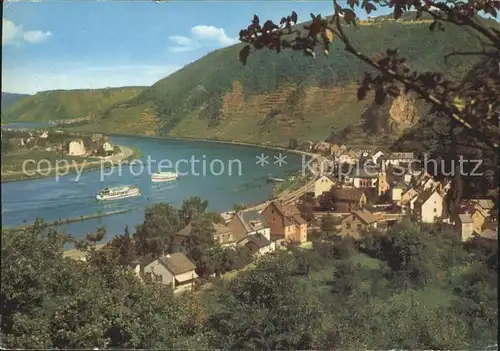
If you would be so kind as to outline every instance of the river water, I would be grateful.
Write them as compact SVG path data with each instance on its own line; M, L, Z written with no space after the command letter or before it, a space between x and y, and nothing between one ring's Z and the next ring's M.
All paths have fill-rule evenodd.
M274 163L281 152L252 147L203 142L124 137L112 137L112 143L140 149L143 154L141 161L145 169L140 173L140 164L122 166L113 170L84 172L78 180L77 174L70 174L59 179L47 178L7 183L2 184L2 227L15 226L33 222L37 216L49 221L117 210L129 209L133 211L120 214L63 225L62 229L79 238L101 225L107 226L107 239L122 232L127 224L132 233L136 225L143 221L145 208L155 203L164 202L178 207L186 197L197 196L209 201L209 210L221 212L230 210L235 203L255 204L266 200L271 196L274 183L267 183L266 179L270 175L283 178L301 169L302 156L291 153L284 153L286 164L279 165ZM100 203L95 200L95 192L104 187L133 184L140 186L142 196ZM161 171L172 171L177 166L177 171L185 174L175 181L159 183L152 183L149 168L153 173L158 171L158 162L163 159ZM262 152L269 162L263 166L255 163Z

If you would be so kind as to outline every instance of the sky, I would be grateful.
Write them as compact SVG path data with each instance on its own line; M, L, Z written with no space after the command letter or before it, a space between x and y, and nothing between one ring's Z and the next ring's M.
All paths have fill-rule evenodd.
M309 20L311 13L326 15L332 14L332 1L236 1L212 2L191 0L156 3L151 0L121 1L116 0L51 0L4 1L2 45L2 92L34 94L39 91L62 89L92 89L123 86L148 86L214 50L237 43L238 31L249 25L255 13L262 21L268 19L278 22L281 18L295 10L299 16L299 22Z

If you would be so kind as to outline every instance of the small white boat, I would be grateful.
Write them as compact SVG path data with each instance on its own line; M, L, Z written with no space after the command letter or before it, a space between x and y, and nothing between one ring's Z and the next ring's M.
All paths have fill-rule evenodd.
M153 183L154 182L162 182L174 180L178 178L180 176L175 172L157 172L153 174L151 179Z
M125 185L121 186L113 187L109 188L105 188L97 192L96 199L101 201L108 200L116 200L130 197L139 196L141 195L140 189L134 185Z

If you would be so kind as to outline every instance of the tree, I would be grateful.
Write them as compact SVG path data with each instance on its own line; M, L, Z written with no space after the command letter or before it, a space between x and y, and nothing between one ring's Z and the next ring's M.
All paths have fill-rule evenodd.
M203 200L199 197L191 197L184 200L179 211L179 216L184 226L190 223L194 219L205 212L208 206L208 202Z
M236 261L236 256L237 254L235 250L231 248L227 248L219 246L216 246L207 251L207 262L208 270L215 273L216 277L220 279L221 275L232 270L233 266Z
M98 227L95 233L88 233L85 237L86 241L93 243L94 247L98 242L102 241L106 234L106 228L103 226L99 226L101 227Z
M245 349L312 349L321 348L322 330L321 332L322 308L321 303L311 292L308 284L294 278L297 267L294 257L285 253L276 258L271 256L263 258L254 269L243 272L229 282L228 286L221 291L220 300L222 304L221 308L213 314L209 316L208 325L215 332L211 341L212 348L218 348L222 345L228 348Z
M127 227L124 234L115 236L106 246L106 248L111 250L118 261L122 266L127 266L131 264L137 257L135 245L131 235L128 232L128 227Z
M90 349L94 348L141 349L189 349L208 348L202 329L203 318L198 305L188 297L177 297L169 287L161 284L142 284L131 272L122 269L111 256L107 256L105 251L91 248L86 262L63 257L63 246L70 238L38 221L33 229L23 232L17 231L2 231L1 266L2 288L1 292L2 310L2 346L7 348L44 349Z
M298 147L298 143L297 139L294 138L290 138L289 140L289 144L288 148L293 150L297 148Z
M150 207L145 210L145 218L142 224L137 226L136 232L133 236L134 242L135 240L138 255L148 255L146 254L160 255L170 250L175 233L181 229L182 225L178 210L167 204L159 203Z
M332 293L340 296L343 298L347 298L360 290L361 282L361 277L360 273L361 269L359 265L355 265L349 262L341 261L335 268L333 275L332 289Z
M400 287L421 286L433 280L437 277L437 271L443 268L444 264L443 254L446 252L441 250L434 235L421 231L418 223L405 222L394 226L385 236L380 237L381 255L393 272L393 279L397 282Z
M191 231L185 242L186 255L196 264L198 275L204 275L209 272L209 253L211 249L217 246L217 244L214 238L215 230L213 226L213 223L209 217L203 215L198 217L191 222Z

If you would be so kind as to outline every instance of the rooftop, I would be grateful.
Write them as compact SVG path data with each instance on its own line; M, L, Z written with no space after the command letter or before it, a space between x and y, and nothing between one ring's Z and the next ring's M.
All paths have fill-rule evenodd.
M365 209L360 209L362 210L355 211L353 214L363 221L366 224L371 224L377 222L377 218L369 211Z
M173 254L163 256L159 260L169 271L176 275L184 273L195 270L196 266L182 253L178 252Z

